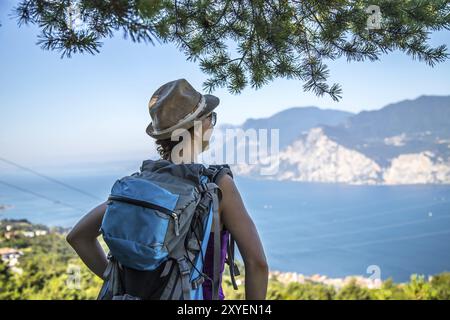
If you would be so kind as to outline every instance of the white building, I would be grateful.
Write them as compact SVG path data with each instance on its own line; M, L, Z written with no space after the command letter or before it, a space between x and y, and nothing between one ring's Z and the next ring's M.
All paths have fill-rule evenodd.
M35 233L36 236L42 236L47 235L48 232L45 230L36 230Z
M31 231L22 231L22 234L26 237L33 238L35 236L35 232Z
M8 267L13 268L19 263L19 259L23 254L23 252L19 250L11 248L0 248L0 255L3 262L5 262Z

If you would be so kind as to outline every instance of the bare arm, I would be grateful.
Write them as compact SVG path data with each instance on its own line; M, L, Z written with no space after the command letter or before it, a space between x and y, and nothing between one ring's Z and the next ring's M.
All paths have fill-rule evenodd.
M80 220L69 233L66 238L68 242L74 249L89 269L102 279L103 273L107 265L107 260L106 255L98 240L97 239L100 234L99 230L107 206L105 201L93 209L80 219Z
M219 181L219 186L222 191L222 200L220 204L221 218L225 226L234 237L245 264L245 297L249 300L262 300L266 298L268 278L268 266L262 244L255 226L251 218L247 212L239 192L233 180L230 176L226 175Z

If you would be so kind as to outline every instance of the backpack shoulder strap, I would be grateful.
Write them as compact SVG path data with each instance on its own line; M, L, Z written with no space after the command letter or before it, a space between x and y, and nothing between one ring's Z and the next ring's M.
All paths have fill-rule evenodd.
M97 298L97 300L109 300L114 299L115 296L119 296L123 294L123 291L119 269L122 268L119 262L108 252L108 263L103 275L103 279L104 281L101 289Z
M230 276L231 280L234 290L237 290L238 288L235 278L235 276L241 275L239 269L235 262L235 241L232 235L229 233L227 248L227 255L226 262L229 267ZM210 180L217 184L224 175L228 174L233 179L233 174L229 165L225 164L220 165L211 165L207 168L205 173L210 179ZM221 197L221 193L219 191L219 201ZM219 240L215 240L215 244L219 243ZM215 248L215 252L219 250L218 248Z
M228 264L229 268L230 276L234 291L238 289L237 283L235 277L240 275L240 272L238 267L235 262L235 241L232 235L229 233L228 243L227 250L227 257L225 262Z
M203 175L207 177L208 182L204 182L198 186L197 185L198 190L202 196L198 206L203 206L203 209L208 208L212 223L211 223L214 227L213 234L214 232L213 263L212 288L212 300L219 300L220 274L220 264L221 260L220 257L221 253L220 232L219 209L219 200L220 190L217 184L211 181L212 177L211 172L203 172Z
M206 172L205 174L209 176L212 182L218 183L223 175L227 174L231 176L233 179L233 174L229 165L227 164L222 164L220 165L210 165L206 168Z
M220 232L219 209L219 202L218 193L212 193L212 206L214 226L214 249L213 254L214 258L213 267L213 272L212 295L212 300L219 300L220 275L220 257L221 253Z

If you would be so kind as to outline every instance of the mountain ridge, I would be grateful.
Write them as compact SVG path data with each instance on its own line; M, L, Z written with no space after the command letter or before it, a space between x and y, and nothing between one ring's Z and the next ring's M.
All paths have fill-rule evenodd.
M276 175L264 178L282 180L327 182L341 182L355 184L398 184L421 183L450 183L450 96L422 95L415 99L404 100L389 104L379 109L354 113L330 109L322 109L318 107L291 107L267 118L257 119L249 119L236 128L246 129L274 128L278 126L280 130L280 151L277 158L280 162L279 171ZM233 167L238 174L257 177L263 164L240 164ZM294 117L293 113L304 116L301 120ZM270 155L263 162L267 163L268 158L273 160L274 155ZM309 111L310 117L305 116Z

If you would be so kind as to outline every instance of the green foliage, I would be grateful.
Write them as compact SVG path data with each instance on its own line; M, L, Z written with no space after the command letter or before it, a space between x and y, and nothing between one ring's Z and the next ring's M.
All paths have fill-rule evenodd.
M20 263L17 267L23 270L21 274L14 273L10 271L2 264L0 264L0 299L40 299L95 299L101 286L101 282L99 278L92 274L77 257L75 253L66 242L62 234L52 233L45 236L41 236L27 239L29 247L23 250L25 254L20 258ZM67 284L71 275L70 267L75 267L75 270L80 270L79 275L79 286ZM4 242L0 242L1 246L4 246Z
M104 38L113 36L115 31L122 30L125 36L135 42L155 43L155 41L175 43L190 61L199 61L201 70L210 76L204 83L205 90L212 91L219 87L225 87L232 93L239 93L248 85L254 88L260 88L276 78L298 79L303 82L303 89L321 96L327 94L337 101L341 96L342 90L338 84L328 85L329 70L324 61L344 57L349 61L378 60L381 55L399 50L432 66L449 58L445 45L433 47L428 43L430 31L450 29L450 9L446 0L425 1L419 0L398 1L386 0L309 0L295 1L275 0L271 1L257 0L224 1L202 0L122 0L112 1L80 0L76 1L22 0L14 11L20 25L26 23L37 24L41 30L38 43L43 49L60 51L63 58L78 52L98 53ZM381 29L368 28L369 15L366 11L370 5L379 5L382 14ZM74 11L74 3L82 27L77 28L72 25L69 13Z
M437 293L430 282L426 281L424 276L412 275L409 283L405 285L403 290L407 299L422 300L428 300L437 298Z
M87 269L70 246L66 242L63 234L53 232L46 235L32 238L26 238L28 246L23 249L24 255L20 257L18 267L22 269L22 273L12 272L0 259L0 299L67 299L71 300L86 299L95 299L101 286L101 280ZM276 300L293 300L297 299L306 300L327 300L336 299L353 300L357 299L366 300L395 300L412 299L416 300L431 299L450 299L450 273L441 273L426 280L424 276L413 275L408 283L396 284L391 279L385 280L380 289L370 289L359 286L355 280L351 281L339 290L324 284L308 281L301 283L283 283L275 277L270 278L267 295L267 299ZM241 262L237 262L242 275L236 277L240 284L238 290L234 290L230 281L228 267L225 268L222 284L226 299L245 299L245 267ZM11 239L7 246L16 247L14 240L19 244L23 244L21 237L20 239ZM4 240L0 240L0 248L5 246Z
M267 296L267 300L418 300L433 299L446 300L450 299L450 272L446 272L433 276L430 281L426 281L424 276L412 275L410 281L406 283L396 284L390 279L384 280L380 288L370 289L361 286L353 279L341 288L337 289L331 286L320 283L307 280L303 283L292 282L288 283L283 283L273 276L269 281ZM222 284L226 299L236 299L240 300L245 298L245 287L244 289L245 275L236 277L241 283L237 290L234 290L230 281L228 269L225 269ZM239 270L245 270L244 265L238 261Z
M373 289L372 291L372 295L373 299L378 300L405 300L406 298L404 294L403 290L400 286L395 284L392 280L393 279L389 279L385 281L384 281L380 289Z
M303 284L297 283L292 283L288 284L286 289L287 295L285 299L302 300L328 300L332 299L335 294L335 292L332 287L321 284L316 284L308 282Z
M14 288L13 287L13 276L8 267L4 264L2 260L0 258L0 300L10 299L14 297L12 293Z
M341 289L337 295L336 294L336 299L341 300L370 300L372 299L372 295L369 289L359 286L357 284L355 280L352 280L351 282Z
M431 280L431 286L435 291L435 296L434 298L441 300L450 300L450 272L446 272L448 273L443 273L433 276Z

